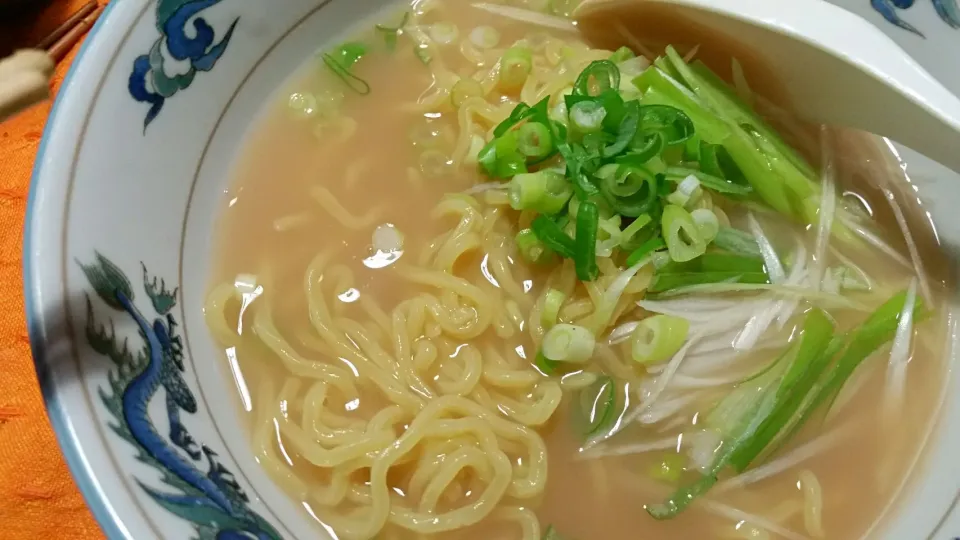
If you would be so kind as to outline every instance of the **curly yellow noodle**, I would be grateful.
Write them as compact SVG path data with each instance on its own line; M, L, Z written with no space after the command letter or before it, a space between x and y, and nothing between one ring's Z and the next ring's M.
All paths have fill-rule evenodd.
M371 209L361 216L356 216L346 209L332 193L324 187L320 186L315 186L310 193L313 198L319 203L321 207L341 225L346 228L354 230L369 228L382 221L382 211L378 209Z

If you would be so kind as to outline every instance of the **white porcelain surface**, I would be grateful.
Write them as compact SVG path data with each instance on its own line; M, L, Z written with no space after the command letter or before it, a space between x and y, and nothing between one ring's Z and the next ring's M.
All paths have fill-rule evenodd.
M31 339L45 399L64 454L91 508L110 539L197 538L225 539L327 537L265 477L247 447L226 356L209 339L200 311L208 266L212 226L233 159L262 105L279 84L318 47L342 37L345 28L388 4L388 0L282 0L125 0L111 2L63 87L38 156L30 197L25 248L25 290ZM948 398L941 433L910 501L885 536L892 539L949 539L960 536L960 512L945 518L960 488L960 408ZM839 1L889 32L950 89L960 93L960 78L952 53L960 43L960 33L938 17L931 5L955 0L927 0L901 13L925 38L886 23L871 7L869 0ZM920 159L912 159L909 171L952 254L960 243L960 184L956 175ZM182 340L172 343L156 374L138 364L132 369L97 352L87 331L114 328L119 346L125 337L132 352L145 347L129 305L122 309L126 292L132 291L132 305L152 324L145 333L160 340L171 330ZM211 450L194 461L187 444L175 449L169 432L177 417L195 441ZM163 73L152 87L142 88L142 65L157 71L163 59ZM211 458L230 471L233 478L208 478ZM169 95L158 109L148 90L162 89ZM191 75L190 84L171 94L177 75ZM107 263L98 262L98 252L127 277L129 289ZM95 292L97 279L112 292L106 300ZM803 1L777 0L787 9L802 9ZM955 370L950 371L949 389L960 389ZM111 380L118 381L121 399L112 399ZM232 479L248 497L245 503L230 486ZM200 43L209 24L213 34L209 43ZM190 506L170 495L191 496ZM168 404L167 396L179 397L177 405ZM143 274L156 301L148 296ZM88 326L90 313L98 325Z

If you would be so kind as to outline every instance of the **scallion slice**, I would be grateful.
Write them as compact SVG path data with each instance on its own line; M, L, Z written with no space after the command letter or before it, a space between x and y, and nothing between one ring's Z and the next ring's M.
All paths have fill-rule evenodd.
M704 241L708 243L712 242L717 236L720 229L720 225L718 217L712 210L701 208L690 212L694 222L697 226Z
M585 363L592 357L596 344L595 336L586 327L568 324L557 324L548 331L544 338L541 350L545 357L556 362Z
M602 128L602 124L607 114L607 112L601 104L595 101L579 101L570 108L569 114L571 126L581 133L594 133L599 132Z
M539 122L530 121L522 125L518 129L518 150L529 159L535 160L539 160L549 156L554 150L553 136L549 127Z
M561 212L566 206L573 194L572 188L563 175L552 170L544 170L533 173L525 173L514 176L509 185L509 197L511 206L517 210L533 210L546 215L552 215Z
M599 60L591 63L580 74L574 85L574 94L584 96L598 96L608 90L612 90L616 91L620 85L620 72L615 63L609 60Z
M514 46L507 50L502 57L499 76L499 83L501 87L506 90L516 90L524 85L532 70L532 52L529 48L521 46Z
M645 365L661 363L673 357L683 346L687 339L690 326L689 320L683 318L660 314L642 320L634 331L631 344L631 356L634 361Z
M691 215L681 207L674 205L667 205L664 210L661 222L663 237L669 252L671 259L677 262L684 262L692 260L704 254L707 245Z
M453 86L450 93L451 101L454 107L459 109L462 104L467 100L473 97L482 97L484 93L483 88L479 82L472 78L468 77L464 77L457 81Z

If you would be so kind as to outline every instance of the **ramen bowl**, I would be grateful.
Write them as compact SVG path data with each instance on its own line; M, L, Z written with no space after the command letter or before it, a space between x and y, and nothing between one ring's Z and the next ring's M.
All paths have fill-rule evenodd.
M51 422L75 480L109 539L188 538L336 538L336 530L325 528L275 482L258 462L244 426L249 388L235 374L237 358L214 341L204 320L217 216L230 201L223 201L251 126L285 81L321 48L346 40L349 29L396 5L387 1L289 0L283 2L199 0L164 1L128 0L111 2L84 45L58 97L37 158L29 199L24 248L26 310L36 367ZM949 539L960 536L960 460L960 403L955 398L960 386L952 356L959 338L950 326L942 388L928 388L937 398L935 426L905 489L870 538ZM907 10L867 0L838 0L839 4L867 18L889 34L949 88L960 94L960 76L951 53L960 41L956 8L952 1L921 1ZM906 148L893 147L909 168L910 190L934 224L942 249L955 264L960 237L960 177ZM785 10L803 10L803 3L783 2ZM320 236L319 244L338 241Z

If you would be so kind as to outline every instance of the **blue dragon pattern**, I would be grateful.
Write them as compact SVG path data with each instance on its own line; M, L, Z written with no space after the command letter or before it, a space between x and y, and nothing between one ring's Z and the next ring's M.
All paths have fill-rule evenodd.
M156 10L157 26L160 36L153 44L148 53L135 58L128 84L129 93L136 100L150 105L144 121L144 131L158 115L167 100L191 85L197 73L210 71L225 52L239 19L234 19L222 37L217 41L215 29L198 14L223 0L158 0ZM190 65L184 73L169 75L165 69L164 48L170 57L180 62L186 62ZM193 38L187 35L187 26L192 21Z
M871 6L889 22L903 29L924 37L920 31L900 17L899 10L905 10L914 6L916 0L871 0ZM932 0L935 10L943 21L954 29L960 29L960 8L956 0Z
M111 360L113 365L108 374L109 388L100 388L100 398L115 421L110 426L114 432L139 450L137 459L161 472L162 482L170 489L157 489L137 480L138 485L160 506L192 524L197 534L196 540L282 540L275 528L249 507L249 499L230 471L219 462L216 451L194 439L181 421L181 412L192 414L198 410L197 401L182 375L184 368L183 346L177 330L178 324L171 312L176 304L177 289L169 290L165 282L149 275L143 265L143 288L156 317L146 317L135 304L133 286L123 271L100 253L96 253L91 264L78 262L99 299L120 316L135 322L138 328L138 337L133 345L125 338L121 340L116 334L112 316L106 324L97 321L94 312L94 299L87 294L86 338L93 350ZM166 437L160 434L148 412L148 406L156 399L164 399L169 431Z

